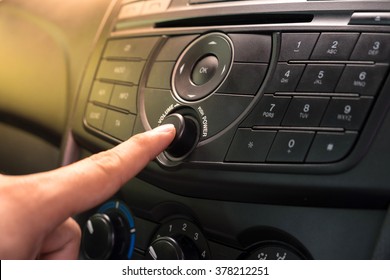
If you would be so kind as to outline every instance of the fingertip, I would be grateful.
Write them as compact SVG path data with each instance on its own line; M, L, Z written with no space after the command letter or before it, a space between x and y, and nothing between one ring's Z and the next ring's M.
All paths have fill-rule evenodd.
M176 130L174 125L172 124L163 124L165 125L158 126L151 131L154 133L165 133L172 134L176 133Z

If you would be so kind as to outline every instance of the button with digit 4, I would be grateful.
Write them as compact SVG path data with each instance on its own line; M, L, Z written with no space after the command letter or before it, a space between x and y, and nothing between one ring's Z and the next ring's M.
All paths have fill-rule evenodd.
M305 66L304 64L296 64L278 63L274 74L272 79L267 87L265 91L268 93L283 92L293 92L295 89L301 76Z
M364 97L360 98L333 98L330 102L321 124L322 127L339 127L347 129L358 130L360 129L363 123L370 108L371 104L373 100L371 97Z

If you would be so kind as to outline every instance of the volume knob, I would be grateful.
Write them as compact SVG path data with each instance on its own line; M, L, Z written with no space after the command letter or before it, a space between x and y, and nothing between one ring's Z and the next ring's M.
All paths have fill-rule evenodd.
M167 116L161 124L173 124L176 130L176 134L174 139L170 145L165 151L167 157L172 160L180 160L184 158L190 154L196 146L199 140L199 126L196 119L191 116L183 115L178 113L174 113Z

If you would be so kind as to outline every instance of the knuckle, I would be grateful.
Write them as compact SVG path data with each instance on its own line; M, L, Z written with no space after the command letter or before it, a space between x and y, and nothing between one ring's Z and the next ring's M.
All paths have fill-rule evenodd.
M96 167L98 169L104 173L110 174L111 171L117 167L121 165L122 161L123 161L121 155L117 152L113 150L109 150L111 151L107 151L96 154L91 156L90 159Z

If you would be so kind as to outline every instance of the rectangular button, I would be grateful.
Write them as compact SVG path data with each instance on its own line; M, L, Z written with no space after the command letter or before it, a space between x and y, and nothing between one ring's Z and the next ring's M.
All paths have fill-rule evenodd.
M311 56L311 60L348 60L350 56L356 42L359 36L359 33L322 33L317 43Z
M112 110L108 110L106 118L104 123L103 130L106 133L110 135L123 141L124 141L128 139L132 136L132 133L135 121L135 115L127 114L120 113Z
M129 86L115 85L110 102L110 105L123 109L135 114L137 113L137 93L138 87L134 86Z
M94 104L89 103L86 110L85 117L85 121L91 126L100 130L102 129L107 111L107 109L98 106L92 105Z
M349 23L351 25L390 25L390 13L368 12L356 12L358 13L353 13L353 14Z
M118 18L119 20L128 18L135 17L141 15L142 10L144 5L144 1L140 1L140 2L133 3L126 5L123 6L120 11Z
M158 37L148 37L146 38L119 39L109 40L106 47L103 57L108 58L130 58L147 59L151 51L159 39Z
M163 11L167 10L171 2L171 0L148 0L150 1L145 1L144 4L142 11L142 15L144 15L158 13L165 12Z
M319 36L319 33L283 33L282 36L281 49L279 59L279 61L300 60L305 60L309 59L310 55Z
M271 36L267 35L249 34L229 34L229 37L232 39L234 47L234 61L239 62L268 63L271 55L271 47L272 43L271 40Z
M170 37L165 43L158 55L156 59L156 61L176 61L181 53L198 35L190 35L186 36L182 36Z
M369 97L362 98L332 98L330 102L321 124L322 127L338 127L347 129L358 130L360 129L369 111L373 99Z
M226 157L226 161L233 162L264 162L267 156L269 150L276 134L276 131L259 131L248 129L238 129L236 134L230 147L228 153Z
M99 69L97 76L98 79L105 79L125 82L132 83L138 85L139 81L145 62L143 61L112 61L102 60Z
M313 126L318 126L320 123L330 98L320 97L294 97L291 102L281 125L290 126L304 126L308 127Z
M296 64L278 63L271 81L270 82L266 89L266 93L285 92L293 92L298 84L300 78L305 67L305 64Z
M95 81L92 88L90 99L90 101L94 101L99 102L104 104L108 104L111 97L112 90L113 88L113 84L98 82L100 81Z
M369 95L373 96L377 94L379 88L387 72L388 68L388 64L378 64L374 65L347 65L343 72L339 82L336 88L336 92L343 93L357 93L365 95Z
M225 81L222 85L217 91L221 93L244 94L252 95L256 94L261 84L264 79L268 66L267 64L243 63L234 63L229 75Z
M309 64L306 68L298 85L297 91L304 92L333 92L335 88L343 70L344 65L340 65L324 64L325 65L317 64Z
M318 132L314 139L314 140L307 157L306 162L315 163L335 162L341 160L348 154L355 142L357 137L357 133L355 132L340 133Z
M380 62L390 62L390 34L372 33L362 33L351 56L351 60L364 60Z
M241 125L241 127L265 126L269 126L271 125L276 126L280 125L289 103L290 103L291 97L275 97L271 95L264 95L249 115Z
M167 89L171 89L171 77L173 69L175 62L155 62L153 65L149 75L147 83L147 87L152 88Z
M271 149L267 158L267 162L303 162L305 158L311 144L312 140L314 136L314 132L309 131L307 132L279 131L272 145Z

